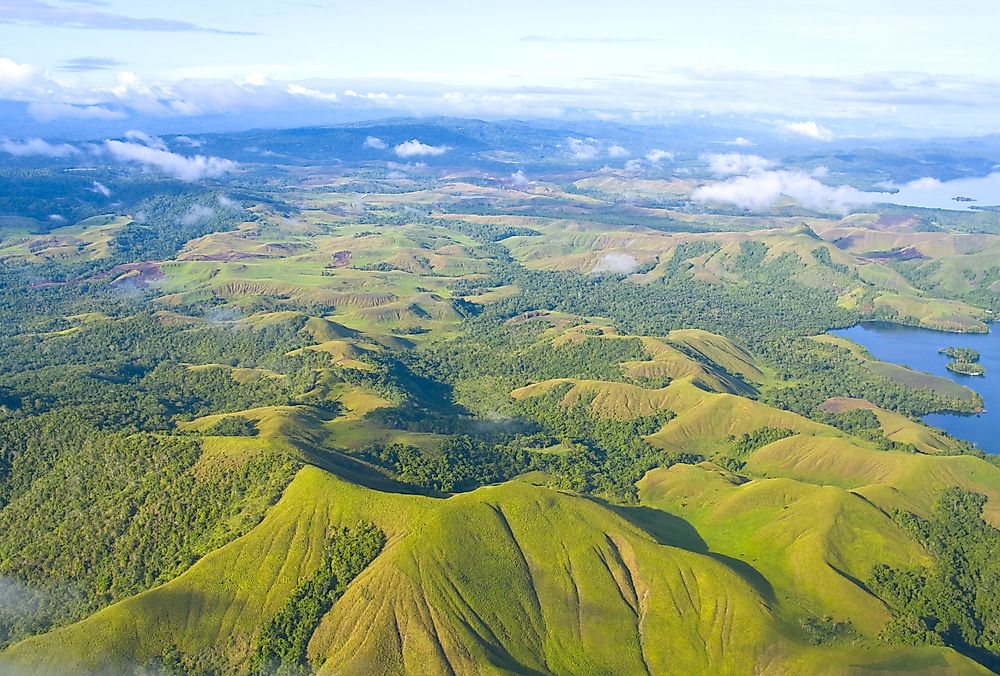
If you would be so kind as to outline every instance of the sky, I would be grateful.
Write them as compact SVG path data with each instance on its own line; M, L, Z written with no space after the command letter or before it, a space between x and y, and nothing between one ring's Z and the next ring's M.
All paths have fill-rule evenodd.
M18 102L41 129L71 120L120 121L124 128L143 120L189 120L248 112L275 119L274 127L307 111L315 118L333 121L369 116L441 114L484 117L604 119L653 124L681 114L737 115L787 125L795 122L806 135L960 135L1000 133L1000 61L995 52L995 34L1000 25L1000 4L990 0L953 0L949 4L922 0L732 0L666 1L427 0L407 3L400 0L244 0L240 2L72 0L0 0L0 101Z

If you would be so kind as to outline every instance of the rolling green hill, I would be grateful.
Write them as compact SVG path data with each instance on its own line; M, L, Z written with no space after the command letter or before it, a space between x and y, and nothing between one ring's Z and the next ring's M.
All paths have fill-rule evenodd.
M208 556L172 582L114 605L77 624L19 644L2 654L3 664L49 673L124 667L148 662L174 648L188 658L236 666L245 659L263 622L278 609L296 584L316 568L325 529L369 520L387 533L387 547L323 617L307 648L311 661L323 671L384 671L459 672L704 671L877 670L916 669L977 672L975 665L942 648L887 648L850 642L817 649L773 613L768 593L723 560L662 542L614 511L584 498L516 483L442 500L379 493L353 486L315 469L303 469L258 528ZM664 514L662 526L669 532L672 519Z

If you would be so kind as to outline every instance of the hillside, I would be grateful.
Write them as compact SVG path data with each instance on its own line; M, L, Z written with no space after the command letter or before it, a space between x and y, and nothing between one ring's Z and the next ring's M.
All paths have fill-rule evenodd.
M735 569L709 556L658 542L648 533L607 508L582 498L515 483L444 500L386 495L354 487L314 469L304 469L260 527L203 560L173 582L102 611L86 621L15 646L2 656L5 663L45 672L142 664L173 646L189 656L212 650L226 636L219 659L240 661L263 619L275 611L295 583L318 565L316 553L326 527L369 519L388 534L389 545L322 619L309 645L310 658L335 670L512 671L646 670L745 671L753 665L765 672L782 673L792 669L936 668L976 671L974 665L940 648L861 648L849 645L815 650L773 616L767 597ZM672 636L668 646L656 640L657 636Z

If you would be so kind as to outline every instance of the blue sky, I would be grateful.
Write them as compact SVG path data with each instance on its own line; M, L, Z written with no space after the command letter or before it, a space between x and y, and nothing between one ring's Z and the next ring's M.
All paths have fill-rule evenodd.
M970 134L1000 131L1000 62L994 46L1000 19L1000 4L987 0L954 0L948 4L915 0L847 0L650 2L633 0L557 2L519 0L495 1L304 0L223 2L192 1L0 0L0 99L26 102L36 120L195 117L238 110L282 112L301 107L329 112L331 120L355 110L375 114L450 114L507 117L570 117L652 122L680 113L738 114L764 120L814 122L839 134L949 133Z

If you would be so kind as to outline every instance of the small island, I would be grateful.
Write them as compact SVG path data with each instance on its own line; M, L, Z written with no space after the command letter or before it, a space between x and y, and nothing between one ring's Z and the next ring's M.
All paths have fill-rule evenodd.
M961 348L951 347L940 349L940 353L950 358L950 360L946 367L950 371L963 375L972 376L985 376L985 368L979 363L981 356L978 351L968 348Z

